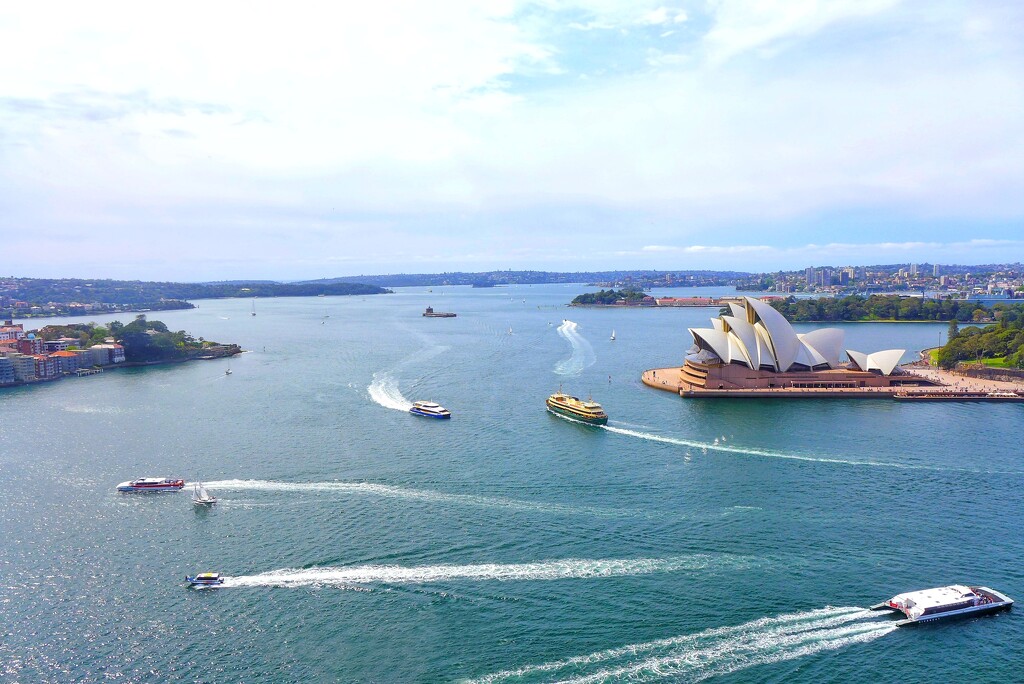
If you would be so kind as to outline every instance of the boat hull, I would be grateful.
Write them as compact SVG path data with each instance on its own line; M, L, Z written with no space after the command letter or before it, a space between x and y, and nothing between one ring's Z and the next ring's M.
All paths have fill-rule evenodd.
M601 417L594 417L579 414L549 401L546 408L551 412L589 425L602 426L607 424L608 420L607 416Z
M186 576L186 581L192 586L218 586L224 584L224 578L210 579L202 579L198 577L190 577Z
M410 414L423 417L439 419L450 419L451 416L450 412L442 413L427 412L414 408L409 410Z
M184 480L171 480L160 483L145 483L143 484L132 481L122 483L117 486L117 491L124 492L161 492L180 491L184 486Z
M935 606L928 607L924 613L916 615L906 605L906 595L898 595L887 601L871 606L870 611L886 610L903 614L907 617L895 623L897 627L901 627L923 623L951 620L993 613L1010 609L1014 602L1011 598L1000 592L987 587L969 587L973 596L983 597L985 602L974 605L968 605L961 607L948 606L952 609L947 610L941 605L937 611ZM911 592L910 596L924 592Z
M1010 609L1013 601L1000 603L976 606L954 611L950 611L931 615L925 615L915 619L909 618L896 622L896 626L901 627L917 624L959 619L968 617L994 613L1001 611Z

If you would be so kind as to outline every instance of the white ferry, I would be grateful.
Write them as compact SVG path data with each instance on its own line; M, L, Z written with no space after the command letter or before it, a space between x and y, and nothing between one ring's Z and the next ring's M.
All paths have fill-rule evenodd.
M1000 592L981 586L951 585L942 587L909 592L897 595L885 602L872 606L870 610L890 610L904 613L906 619L898 621L895 625L900 626L957 617L994 612L1010 608L1014 601Z
M211 572L203 572L191 577L187 576L185 578L188 583L193 586L216 586L224 583L224 579L219 573Z
M415 415L440 419L451 419L451 414L449 410L434 402L426 401L415 401L409 412Z
M123 492L158 491L177 491L183 488L185 483L183 479L172 479L160 477L147 477L121 483L117 486L117 490Z

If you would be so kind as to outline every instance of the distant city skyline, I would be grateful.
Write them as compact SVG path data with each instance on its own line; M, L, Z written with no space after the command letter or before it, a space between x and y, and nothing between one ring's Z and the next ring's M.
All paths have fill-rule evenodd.
M358 7L186 2L167 8L136 3L11 5L0 9L0 238L7 275L188 281L252 279L301 280L370 274L497 270L592 271L619 269L771 271L886 263L986 264L1024 261L1024 5L1007 0L970 3L912 0L607 2L596 0L420 3L394 0Z

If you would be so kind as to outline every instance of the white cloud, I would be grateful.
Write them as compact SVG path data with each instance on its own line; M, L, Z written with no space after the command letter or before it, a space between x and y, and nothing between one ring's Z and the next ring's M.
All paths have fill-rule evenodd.
M299 265L341 254L379 263L399 244L405 264L458 254L484 262L515 254L522 264L613 259L623 233L643 246L638 257L742 259L786 258L785 245L855 238L879 251L883 236L896 244L934 238L947 245L953 232L997 239L1001 225L1024 216L1024 58L1018 39L1023 15L1018 9L871 0L713 3L706 16L700 7L593 0L482 3L460 0L427 6L411 0L387 0L362 7L256 3L178 4L174 12L137 2L90 6L71 2L0 10L0 239L23 234L25 225L86 240L101 227L201 236L220 229L226 238L208 247L228 259L243 236L252 262L285 243ZM442 250L421 237L443 229L450 243ZM742 59L784 46L778 60ZM845 45L843 30L857 28L857 40ZM23 239L21 254L45 253ZM594 32L565 30L572 20ZM1020 244L1007 244L1003 252L1020 255ZM975 254L997 246L971 243ZM579 253L582 233L591 247Z
M846 20L867 17L893 9L901 0L831 0L825 3L814 0L713 0L710 4L714 24L704 39L710 58L716 62L721 62L744 52L773 45L785 40L807 36L827 26Z

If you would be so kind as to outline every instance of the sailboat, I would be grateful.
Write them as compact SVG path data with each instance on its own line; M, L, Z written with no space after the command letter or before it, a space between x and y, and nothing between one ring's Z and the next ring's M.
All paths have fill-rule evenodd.
M613 330L611 333L610 339L611 341L615 341L616 337L614 329Z
M255 305L255 297L252 301L252 307L251 316L256 316Z
M510 326L508 330L508 334L511 335L513 334L513 328Z
M194 485L193 497L192 498L193 502L198 505L209 505L217 502L217 498L209 493L200 481Z

